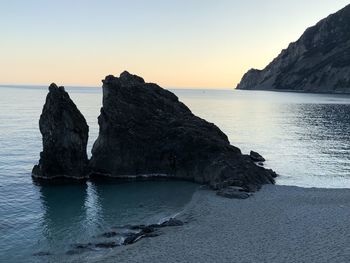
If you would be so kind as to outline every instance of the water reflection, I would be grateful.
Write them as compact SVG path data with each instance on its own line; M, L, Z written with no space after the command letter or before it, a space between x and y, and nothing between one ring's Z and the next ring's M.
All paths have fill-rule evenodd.
M92 188L94 189L97 207L97 216L100 222L104 222L105 225L118 225L148 223L154 223L161 218L174 214L177 210L181 210L184 205L190 200L197 185L188 182L150 181L148 182L118 183L104 183L92 184Z
M201 117L217 124L228 136L232 144L239 147L245 154L254 149L267 158L266 165L275 170L281 175L277 180L277 184L294 185L305 187L333 187L338 188L342 187L350 188L350 95L310 94L286 93L255 91L216 92L200 94L196 91L182 91L177 93L186 104L190 105L193 112Z
M313 169L317 169L316 174L327 176L343 177L348 176L350 169L350 104L302 104L295 107L296 116L294 122L297 131L294 134L303 145L307 145L306 151L309 161L313 163Z
M306 138L310 136L310 139L321 140L331 140L336 141L341 140L350 139L349 135L350 129L350 104L301 104L296 107L296 117L295 124L301 127L308 127L308 129L304 129Z
M188 182L151 182L115 183L116 182L101 183L91 183L76 185L39 186L43 210L42 223L42 236L39 241L38 249L63 254L70 249L72 244L91 242L98 236L105 231L110 231L112 227L130 224L151 223L155 223L164 217L168 217L182 210L184 205L190 200L194 191L199 186Z
M43 235L49 245L55 248L58 245L57 240L69 240L73 241L84 232L84 225L81 223L85 221L87 211L85 205L87 194L87 185L85 184L77 185L66 185L40 186L41 201L43 208L43 216L42 220L43 228Z

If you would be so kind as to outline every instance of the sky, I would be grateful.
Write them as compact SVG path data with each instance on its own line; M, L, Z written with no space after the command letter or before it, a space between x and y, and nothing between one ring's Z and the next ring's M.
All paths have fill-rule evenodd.
M0 0L0 84L32 84L47 85L52 82L62 85L100 86L103 78L108 74L118 75L125 70L143 77L147 82L154 82L164 87L175 88L234 88L248 69L253 68L262 69L290 43L298 39L307 27L314 25L321 19L349 4L349 1L341 0L182 0L131 0L125 1L113 0Z

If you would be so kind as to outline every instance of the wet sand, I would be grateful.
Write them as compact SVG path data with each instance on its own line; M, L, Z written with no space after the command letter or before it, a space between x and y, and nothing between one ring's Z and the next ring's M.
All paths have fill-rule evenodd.
M216 196L213 191L205 190L199 190L194 194L193 198L179 218L189 222L183 226L162 229L162 234L157 237L144 239L137 243L110 251L102 257L90 257L90 262L236 262L267 262L271 263L302 262L324 262L341 263L350 262L350 189L320 189L314 188L308 189L289 186L265 186L263 189L247 200L231 200Z

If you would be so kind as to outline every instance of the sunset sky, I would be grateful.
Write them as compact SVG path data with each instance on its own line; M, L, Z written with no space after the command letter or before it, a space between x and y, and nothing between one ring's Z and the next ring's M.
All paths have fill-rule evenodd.
M275 57L291 42L296 40L306 28L314 24L324 17L344 7L350 1L342 0L216 0L146 0L140 1L84 0L34 0L30 1L10 0L0 0L0 32L1 38L0 61L0 84L47 84L54 82L60 85L77 85L100 86L102 77L109 74L117 75L124 70L143 76L146 81L155 82L165 87L177 87L234 88L244 73L251 67L262 68Z

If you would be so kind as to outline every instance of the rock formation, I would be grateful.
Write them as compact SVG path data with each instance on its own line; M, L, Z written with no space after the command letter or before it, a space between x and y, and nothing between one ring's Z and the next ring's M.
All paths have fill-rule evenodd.
M123 178L142 175L157 176L161 175L173 178L183 179L205 184L209 184L212 188L217 189L232 185L255 188L263 184L273 183L276 175L273 171L256 166L249 156L243 155L239 149L230 145L227 136L216 126L192 114L190 110L172 93L152 83L147 83L140 77L124 72L119 77L107 76L103 81L103 106L98 120L100 127L99 135L93 147L90 163L91 175L96 178L109 177Z
M288 48L284 50L263 70L251 69L244 75L240 83L238 84L237 89L252 90L287 90L311 92L319 92L350 93L350 32L349 28L350 22L350 4L336 13L322 20L314 26L307 29L298 41L290 44Z
M32 176L39 179L84 179L88 173L87 169L88 161L86 150L88 138L88 132L89 128L84 117L80 112L63 87L58 87L54 84L50 84L49 90L43 110L39 120L40 131L43 137L43 150L40 154L39 164L33 167Z
M264 157L263 157L258 153L254 151L250 151L250 158L255 162L264 162L266 161Z

